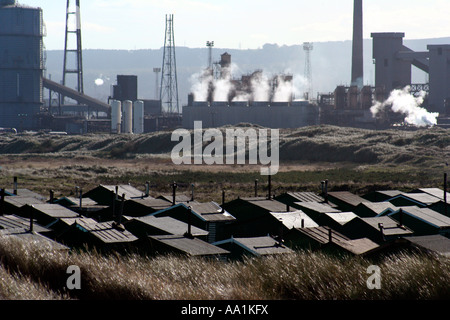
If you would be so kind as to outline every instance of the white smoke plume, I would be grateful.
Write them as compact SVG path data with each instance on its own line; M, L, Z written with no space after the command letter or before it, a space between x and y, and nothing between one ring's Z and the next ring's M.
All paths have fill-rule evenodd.
M270 89L269 78L264 73L260 73L252 79L251 84L252 91L253 95L253 100L256 101L269 101L270 97Z
M376 102L370 109L374 118L376 116L387 108L391 108L392 111L396 113L400 113L405 115L405 123L419 127L428 126L433 126L437 124L437 118L440 113L431 113L421 106L423 104L426 93L422 91L418 97L416 97L410 93L410 86L406 86L405 88L393 90L388 99L384 102Z

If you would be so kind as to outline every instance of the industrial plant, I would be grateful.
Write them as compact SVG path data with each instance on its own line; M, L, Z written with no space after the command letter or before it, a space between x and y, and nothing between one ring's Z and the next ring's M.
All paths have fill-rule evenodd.
M181 107L179 103L176 67L173 15L166 15L166 28L162 68L154 69L156 75L161 74L158 99L152 100L139 99L137 88L137 75L117 75L117 84L113 86L111 96L105 102L84 94L80 7L80 0L67 0L63 77L60 82L46 76L46 58L43 38L46 34L42 9L19 4L14 0L0 0L0 129L8 131L61 131L73 134L99 132L122 133L141 133L183 127L187 129L193 128L194 121L202 121L204 127L217 127L242 123L250 123L271 128L295 128L313 125L326 124L377 129L389 127L402 122L404 114L387 109L374 111L373 105L387 101L393 91L407 88L412 96L424 98L421 104L427 111L436 115L437 121L429 125L450 126L450 44L428 45L427 51L416 52L403 45L404 33L372 33L375 70L375 86L364 85L363 62L363 0L354 0L352 65L350 86L337 86L334 92L318 93L315 98L312 94L311 66L309 59L313 49L313 43L305 42L302 46L306 53L305 74L308 84L302 95L295 94L293 88L294 76L290 74L266 75L260 69L236 79L232 73L231 55L226 52L222 54L219 62L213 62L212 52L213 42L206 42L209 49L208 66L200 75L203 92L190 92L186 106ZM413 65L429 75L429 83L412 83L411 69ZM74 85L69 84L70 76L75 76ZM69 47L68 43L77 43L75 48ZM68 41L74 36L76 41ZM48 92L48 99L43 98Z

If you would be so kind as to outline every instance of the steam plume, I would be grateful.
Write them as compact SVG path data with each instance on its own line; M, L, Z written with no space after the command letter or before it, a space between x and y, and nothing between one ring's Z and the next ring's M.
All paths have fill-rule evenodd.
M422 91L417 98L410 93L410 86L407 86L403 89L397 89L392 91L388 99L384 102L376 102L370 109L374 118L376 116L387 108L389 108L396 113L400 113L405 115L405 123L419 127L436 125L439 113L431 113L421 106L423 104L426 93Z

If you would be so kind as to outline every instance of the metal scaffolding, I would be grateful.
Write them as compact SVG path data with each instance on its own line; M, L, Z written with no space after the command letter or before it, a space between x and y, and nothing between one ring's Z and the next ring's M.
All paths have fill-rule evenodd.
M76 90L80 93L84 93L83 75L82 52L81 29L80 6L80 0L76 0L75 9L73 6L71 0L67 0L66 15L65 43L64 50L63 78L62 85L66 86L67 78L67 74L75 74L77 79L76 86ZM72 48L69 44L70 40L74 35L76 39L76 48ZM69 65L69 55L75 55L75 65ZM62 104L64 104L64 96L62 99Z
M174 32L173 19L173 15L166 15L166 26L164 47L161 82L160 94L161 106L162 112L170 114L180 114L179 104L176 64L175 45Z

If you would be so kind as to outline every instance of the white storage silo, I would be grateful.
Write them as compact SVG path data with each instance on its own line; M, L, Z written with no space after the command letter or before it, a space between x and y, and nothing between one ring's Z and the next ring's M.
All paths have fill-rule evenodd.
M121 107L121 102L117 100L112 100L110 101L111 109L111 132L114 133L120 133L121 131L122 114Z
M126 99L123 103L123 132L125 133L129 133L129 134L133 133L133 105L132 101Z
M142 101L135 101L134 104L133 116L134 128L134 133L136 134L140 134L144 133L144 102Z

